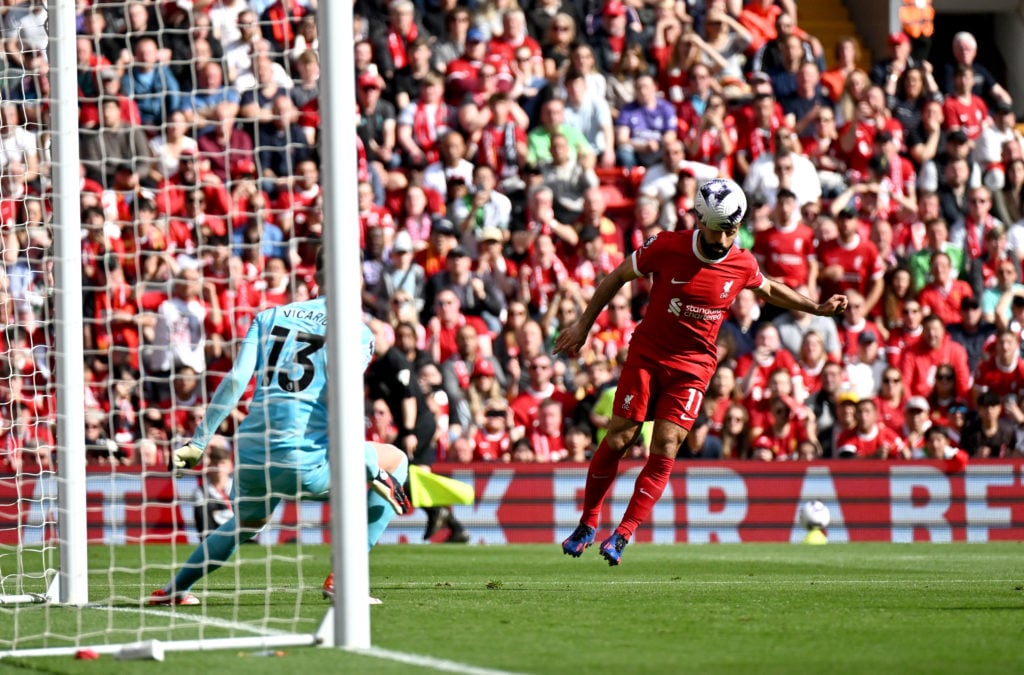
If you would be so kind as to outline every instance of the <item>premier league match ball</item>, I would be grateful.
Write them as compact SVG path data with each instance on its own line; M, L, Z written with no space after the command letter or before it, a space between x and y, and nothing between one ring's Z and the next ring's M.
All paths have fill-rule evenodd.
M826 528L830 522L830 513L828 508L824 503L819 500L813 500L803 503L800 509L799 516L801 524L808 529L819 529Z
M728 179L713 179L706 182L698 188L695 200L695 207L704 225L713 230L732 229L739 226L745 215L747 208L747 199L741 187L733 181Z

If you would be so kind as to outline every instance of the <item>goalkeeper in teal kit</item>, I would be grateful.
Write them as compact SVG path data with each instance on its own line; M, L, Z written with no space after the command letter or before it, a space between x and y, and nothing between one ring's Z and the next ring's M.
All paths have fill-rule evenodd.
M252 538L268 523L281 498L328 499L330 478L327 397L326 302L321 298L272 308L259 314L244 339L231 373L218 387L190 443L174 451L171 461L175 470L196 467L212 435L238 403L254 373L258 381L247 415L237 430L236 469L232 493L234 516L214 531L195 550L171 582L151 595L150 604L194 605L200 601L188 591L200 578L222 566L240 544ZM394 446L367 442L364 449L368 492L368 548L372 548L394 514L412 510L402 486L409 470L406 454ZM361 325L364 370L372 358L374 339L368 327ZM329 577L324 587L325 594L333 593L333 579ZM317 256L319 278L322 258Z

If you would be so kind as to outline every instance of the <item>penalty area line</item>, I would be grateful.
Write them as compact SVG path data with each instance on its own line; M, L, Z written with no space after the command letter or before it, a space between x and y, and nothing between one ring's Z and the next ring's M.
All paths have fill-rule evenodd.
M367 649L348 649L349 652L366 656L388 660L410 665L420 666L451 673L457 673L465 675L522 675L511 671L507 671L474 666L450 660L396 651L375 647L371 647Z

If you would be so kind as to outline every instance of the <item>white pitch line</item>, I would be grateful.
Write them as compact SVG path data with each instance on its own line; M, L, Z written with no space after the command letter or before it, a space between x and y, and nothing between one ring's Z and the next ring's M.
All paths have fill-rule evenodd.
M226 620L206 615L194 615L175 612L173 618L178 622L222 628L239 630L266 637L291 635L295 633ZM168 618L172 616L171 612L153 609L122 607L116 607L97 605L88 605L87 608L116 612L140 614L164 618Z
M946 579L924 578L858 579L840 579L810 577L803 579L777 579L713 580L696 579L628 580L614 580L600 581L591 579L583 580L553 580L505 581L502 586L511 588L550 587L564 587L569 588L581 585L619 585L636 586L659 585L718 585L722 586L743 585L804 585L810 583L860 585L924 584L934 585L941 584L1016 583L1024 583L1024 574L1022 577L1013 579ZM380 586L379 590L393 591L430 589L437 588L437 582L412 583L405 582L395 586ZM483 583L471 582L455 582L445 581L445 588L484 588Z
M458 673L465 675L522 675L512 671L508 671L479 667L445 659L394 651L375 647L371 647L367 649L353 649L347 650L352 653L399 662L405 664L426 667L447 672Z

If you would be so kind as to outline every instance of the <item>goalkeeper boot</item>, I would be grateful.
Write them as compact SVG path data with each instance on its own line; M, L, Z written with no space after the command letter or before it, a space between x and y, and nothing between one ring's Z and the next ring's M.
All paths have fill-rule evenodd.
M322 587L322 596L326 599L333 599L334 595L334 575L332 571L327 577ZM368 596L368 605L380 605L384 603L381 600L372 596Z
M394 479L388 472L381 470L378 474L371 482L371 488L389 503L396 513L400 515L408 513L412 511L412 504L403 486Z
M169 594L162 588L153 592L149 599L148 604L152 606L161 605L192 606L201 604L199 599L189 592Z
M596 534L596 529L580 523L574 531L562 544L563 552L574 557L580 557L585 549L589 547L594 543Z
M625 537L617 532L614 532L611 536L602 543L600 547L600 552L610 566L620 565L622 552L625 547L629 542Z

